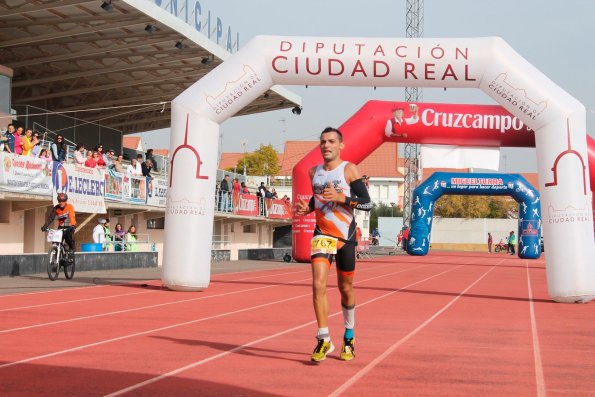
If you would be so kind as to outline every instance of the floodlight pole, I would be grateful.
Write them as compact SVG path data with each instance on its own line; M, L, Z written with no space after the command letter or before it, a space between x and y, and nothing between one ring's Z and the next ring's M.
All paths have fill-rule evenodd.
M403 225L409 227L411 222L411 208L413 192L417 185L419 178L419 159L419 145L415 144L406 143L404 149L404 184L403 207ZM406 38L419 38L423 37L423 0L406 0ZM405 87L405 101L409 103L418 103L423 100L422 89L415 87Z

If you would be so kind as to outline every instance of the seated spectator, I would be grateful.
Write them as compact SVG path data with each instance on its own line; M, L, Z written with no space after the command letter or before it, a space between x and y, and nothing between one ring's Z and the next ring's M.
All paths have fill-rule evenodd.
M39 158L42 159L47 160L45 161L49 162L53 161L52 158L47 149L42 149L39 154Z
M84 166L86 161L86 159L84 155L85 147L83 144L77 144L74 154L74 161L75 165L80 166Z
M142 174L142 169L141 164L136 160L138 159L131 159L131 164L127 166L127 173L132 175L141 176Z
M87 153L87 158L84 164L87 167L92 168L96 168L97 166L97 160L99 157L98 153L90 150L88 150Z
M242 182L241 185L241 193L244 194L249 194L249 189L246 187L245 182Z
M21 138L23 151L22 154L24 156L30 156L35 145L39 143L38 139L33 137L33 133L31 129L27 129L24 136Z

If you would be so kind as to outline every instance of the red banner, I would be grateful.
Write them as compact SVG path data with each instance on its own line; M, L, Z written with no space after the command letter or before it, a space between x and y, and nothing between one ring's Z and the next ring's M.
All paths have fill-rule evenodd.
M266 199L266 204L268 217L274 219L292 219L291 206L289 200L275 199Z
M238 215L253 216L258 216L259 214L258 197L254 195L248 194L237 194L237 193L233 195L233 213Z

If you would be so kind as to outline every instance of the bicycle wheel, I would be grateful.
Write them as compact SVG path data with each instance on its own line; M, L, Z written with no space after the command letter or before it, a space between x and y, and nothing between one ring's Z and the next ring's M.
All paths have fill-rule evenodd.
M65 257L63 265L63 270L66 278L68 279L72 279L74 275L75 271L75 256L74 252L69 252Z
M53 281L58 278L60 266L59 267L58 249L55 245L48 251L48 258L47 271L49 279Z

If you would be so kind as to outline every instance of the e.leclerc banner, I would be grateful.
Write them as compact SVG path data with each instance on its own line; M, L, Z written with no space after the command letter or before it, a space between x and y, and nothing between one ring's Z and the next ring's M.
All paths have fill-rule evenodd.
M268 218L277 219L292 219L291 207L289 202L285 200L279 199L265 199L266 203Z
M57 162L53 162L52 169L52 183L54 193L68 193L69 203L72 204L77 212L105 214L106 210L104 198L105 184L104 171L96 168L79 167L73 164L64 164ZM57 205L56 194L53 194L53 203Z
M0 190L35 194L50 195L52 191L52 182L51 178L52 170L52 163L35 157L21 156L10 153L0 153Z

